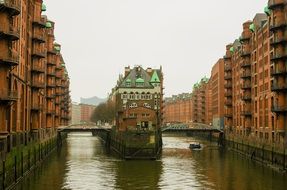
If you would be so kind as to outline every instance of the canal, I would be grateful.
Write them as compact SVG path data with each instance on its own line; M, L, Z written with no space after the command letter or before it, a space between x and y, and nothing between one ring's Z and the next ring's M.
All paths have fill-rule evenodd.
M53 190L62 189L77 190L84 189L82 190L134 189L196 189L251 190L268 190L273 189L280 190L286 189L287 185L287 175L279 173L261 165L248 160L235 153L228 151L224 151L217 147L215 143L204 142L204 150L194 151L189 150L188 145L195 140L190 137L163 137L164 146L162 158L157 161L124 161L107 155L99 139L88 133L72 133L68 137L61 150L54 151L48 159L38 168L32 171L33 172L14 188L17 190Z

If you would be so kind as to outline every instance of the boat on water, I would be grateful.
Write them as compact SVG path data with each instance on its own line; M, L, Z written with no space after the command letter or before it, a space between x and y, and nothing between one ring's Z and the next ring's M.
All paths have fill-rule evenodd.
M191 143L189 146L190 149L201 149L202 147L203 146L199 143Z

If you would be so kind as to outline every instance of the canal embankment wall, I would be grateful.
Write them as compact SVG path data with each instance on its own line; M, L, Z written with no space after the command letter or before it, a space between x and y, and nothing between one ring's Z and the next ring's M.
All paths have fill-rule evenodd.
M252 160L256 161L273 168L286 172L287 168L287 151L286 147L282 144L268 143L263 140L262 141L254 140L251 138L241 138L236 136L230 135L225 135L225 147L230 150L237 152L243 155Z
M35 168L39 166L49 155L53 151L58 147L61 146L62 142L66 139L66 133L57 133L57 132L52 135L46 137L40 140L30 142L26 144L21 144L16 146L12 148L10 152L6 153L5 158L0 160L0 189L11 189Z
M187 136L190 136L210 141L216 142L220 145L223 145L224 148L228 150L237 152L247 158L258 162L262 164L280 171L287 172L287 149L283 143L279 144L267 142L263 140L261 141L255 140L250 137L248 138L242 138L235 135L225 135L222 144L221 142L220 133L203 133L198 132L196 133L187 133Z

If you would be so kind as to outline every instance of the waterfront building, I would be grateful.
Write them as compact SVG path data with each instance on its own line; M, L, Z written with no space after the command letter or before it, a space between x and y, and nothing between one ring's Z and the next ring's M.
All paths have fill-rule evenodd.
M70 116L69 103L70 105L69 86L69 79L61 53L60 45L54 43L54 23L48 20L47 16L41 14L46 11L46 7L41 0L26 1L22 0L2 0L0 3L0 160L5 159L6 155L17 147L30 144L33 142L42 142L48 140L56 135L56 128L61 125L68 125Z
M208 111L206 112L210 114L212 114L207 118L212 118L212 126L217 128L219 129L223 129L224 127L224 103L223 99L224 95L224 61L223 59L219 59L216 64L212 67L210 79L208 83L209 95L206 96L209 103L207 106Z
M208 124L212 123L212 117L210 113L210 97L209 99L210 93L210 86L208 83L209 79L206 77L205 77L201 79L199 83L197 83L193 86L192 97L192 122L197 123L201 123Z
M287 9L287 0L269 0L268 5L269 9L267 8L265 12L268 16L269 26L269 32L272 33L270 40L271 49L270 53L270 57L271 63L270 62L271 76L271 90L274 97L271 102L272 105L271 110L275 117L271 119L271 123L274 127L274 131L276 132L276 142L285 142L285 149L287 142L287 105L287 96L286 92L287 88L286 74L287 68L286 64L287 56L287 27L286 29L287 23L286 15Z
M286 25L284 7L285 1L269 1L269 8L265 7L265 14L261 13L256 15L252 21L248 21L243 24L243 31L240 38L233 43L226 46L226 54L224 58L225 65L224 69L225 73L225 129L227 138L235 138L245 139L258 146L265 145L271 146L280 144L282 149L286 130L286 115L285 108L286 96L284 87L286 80L284 49L286 45L283 40L285 28L279 26Z
M71 124L79 124L81 120L81 106L76 102L72 102L71 109L71 114L72 112L71 117Z
M171 123L190 123L192 120L191 115L192 117L192 94L190 93L184 93L177 95L173 95L173 96L169 98L165 98L164 106L164 110L163 117L164 117L163 122L164 124Z
M109 101L113 101L115 104L116 118L115 127L112 131L111 142L111 147L121 154L125 158L156 158L160 152L162 144L160 127L162 123L163 99L163 76L162 69L154 69L150 68L144 69L140 66L135 66L134 68L126 67L124 75L119 77L116 87L114 88Z
M91 118L91 116L96 107L97 106L86 104L81 103L80 105L79 103L80 109L80 122L90 122Z

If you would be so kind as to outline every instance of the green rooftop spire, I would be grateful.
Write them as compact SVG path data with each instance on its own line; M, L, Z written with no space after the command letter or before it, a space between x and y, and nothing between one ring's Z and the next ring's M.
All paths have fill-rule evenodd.
M231 53L234 53L234 47L231 47L230 50Z
M255 32L256 27L255 26L253 22L249 27L249 29L253 32Z
M151 76L151 81L149 82L154 83L159 83L160 81L160 80L156 71L154 71L152 77Z
M45 3L44 5L43 3L41 9L43 12L47 10L46 7Z
M54 49L59 52L61 49L62 48L58 45L54 45Z
M265 14L269 16L270 16L271 12L271 11L268 7L267 5L264 9Z
M45 26L47 27L45 28L52 28L52 23L50 22L46 22Z

